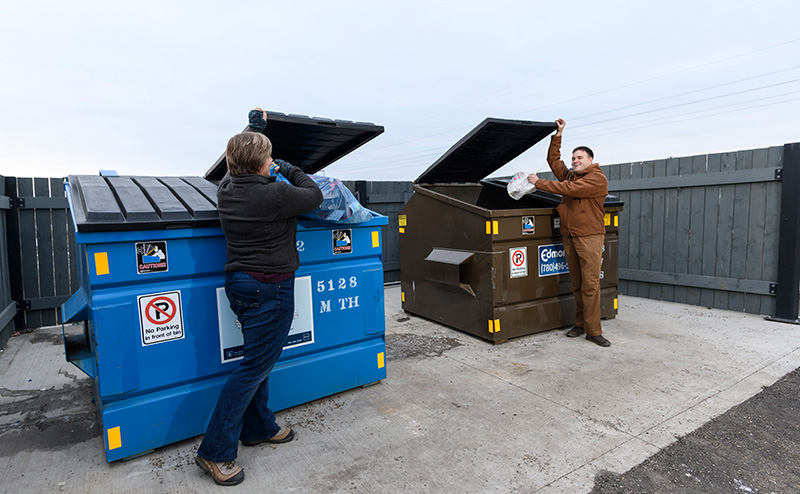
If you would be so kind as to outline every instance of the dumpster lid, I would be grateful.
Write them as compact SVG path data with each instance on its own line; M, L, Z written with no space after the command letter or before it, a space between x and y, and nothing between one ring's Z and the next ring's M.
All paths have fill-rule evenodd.
M280 113L267 111L267 126L263 132L273 143L273 158L282 159L300 168L307 174L312 174L317 172L381 134L385 128L371 123L349 121ZM221 180L228 169L224 151L222 155L203 176L209 180Z
M415 183L476 183L493 172L500 168L557 129L555 122L537 122L522 120L511 120L495 118L487 118L454 145L415 180Z
M216 203L216 185L200 177L101 176L93 175L68 176L66 187L70 201L70 207L78 233L165 229L219 225Z

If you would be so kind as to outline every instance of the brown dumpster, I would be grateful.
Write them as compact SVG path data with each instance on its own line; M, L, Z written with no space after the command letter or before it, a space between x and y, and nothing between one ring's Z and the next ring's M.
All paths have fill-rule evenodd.
M491 118L483 121L415 180L414 193L399 214L402 306L405 310L496 343L512 338L569 325L574 321L574 304L562 246L556 209L561 197L538 190L516 201L506 191L507 179L482 180L557 129L554 123L496 119ZM617 236L619 201L606 200L607 232L603 255L601 290L602 318L614 318L617 308Z

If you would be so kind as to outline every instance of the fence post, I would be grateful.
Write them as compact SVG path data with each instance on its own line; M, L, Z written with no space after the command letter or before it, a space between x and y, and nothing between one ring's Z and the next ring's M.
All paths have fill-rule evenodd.
M18 304L24 299L21 256L19 241L20 237L19 212L18 204L17 181L17 177L5 177L6 194L14 203L7 215L7 229L8 263L10 287L12 300L17 301ZM25 317L24 308L18 305L15 319L16 332L25 330Z
M799 324L798 313L800 302L800 143L792 143L784 145L781 193L781 202L779 224L778 272L777 281L775 315L766 319L774 321Z

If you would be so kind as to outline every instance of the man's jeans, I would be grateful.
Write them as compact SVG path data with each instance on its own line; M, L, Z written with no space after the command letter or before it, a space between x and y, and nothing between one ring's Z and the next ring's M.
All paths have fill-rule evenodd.
M222 462L237 459L238 440L247 441L257 441L271 438L279 432L273 412L267 407L268 395L268 377L285 344L293 318L294 308L294 277L278 283L265 283L255 280L243 271L226 273L225 290L231 306L241 325L244 343L244 355L239 367L231 374L220 395L198 453L201 457L214 462Z

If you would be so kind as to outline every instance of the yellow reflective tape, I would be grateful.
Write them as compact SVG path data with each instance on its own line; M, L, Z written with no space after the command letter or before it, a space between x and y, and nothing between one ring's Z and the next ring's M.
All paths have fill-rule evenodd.
M380 236L378 231L373 231L372 234L372 247L375 248L379 247L380 243L379 240Z
M401 291L401 301L404 302L405 302L405 296L404 292Z
M490 333L494 333L493 322L492 320L488 320L488 330Z
M617 310L618 308L618 300L616 297L613 302L614 309Z
M402 233L400 234L404 233L404 228L399 228L399 233Z
M378 366L379 369L384 367L385 366L384 357L384 352L382 352L377 354Z
M604 225L606 226L610 226L611 224L611 214L609 213L605 213L604 218Z
M500 321L499 319L495 319L494 321L495 327L495 333L500 332Z
M407 219L406 215L399 215L398 218L399 226L402 227L407 226Z
M499 230L499 228L498 221L493 221L493 234L496 235L498 234Z
M486 233L487 235L491 234L491 221L486 220Z
M614 217L614 226L617 227L619 226L618 217L616 214Z
M120 427L118 426L107 430L108 442L108 449L111 450L116 449L121 447L121 438Z
M98 276L102 275L109 274L109 268L108 257L107 252L99 252L94 254L96 273Z

